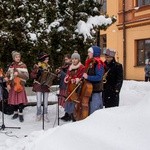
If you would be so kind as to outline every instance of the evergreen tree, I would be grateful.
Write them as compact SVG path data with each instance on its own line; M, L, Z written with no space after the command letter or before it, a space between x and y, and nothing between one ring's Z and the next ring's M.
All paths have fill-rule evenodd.
M29 1L31 0L13 0L9 1L1 0L0 3L0 11L1 15L0 22L0 47L1 53L0 57L1 61L1 65L4 66L4 60L8 62L11 62L11 53L13 50L20 51L24 60L30 68L31 64L33 64L36 59L37 55L40 51L45 51L49 53L50 53L51 39L50 32L48 31L48 27L50 23L54 21L56 15L56 11L54 9L54 2L49 2L42 0L37 1L35 0Z
M115 21L115 18L108 18L110 23L108 25L105 21L103 24L104 17L105 19L109 16L100 16L103 18L100 20L101 24L96 24L95 21L89 21L99 16L100 8L99 3L95 0L60 0L62 1L54 0L31 0L10 0L12 1L4 0L0 0L0 15L1 13L0 22L0 66L5 67L6 69L6 65L12 61L11 54L12 50L20 51L22 55L23 60L27 65L30 71L37 58L38 52L45 51L51 55L50 64L54 65L55 68L61 65L63 57L65 53L73 53L74 50L78 50L81 55L83 61L85 60L87 52L87 48L91 45L95 44L96 38L96 33L98 29L105 29ZM90 29L86 28L85 30L90 30L87 32L83 32L84 28L90 23L88 22L92 22L90 25ZM7 61L7 64L3 63Z
M78 30L78 24L82 22L84 22L86 23L90 17L100 16L100 5L97 1L93 0L60 0L62 1L58 1L58 11L57 15L60 20L61 18L60 25L63 30L59 31L58 32L60 39L58 42L58 44L61 49L60 53L64 53L64 51L67 51L71 53L75 50L78 50L81 55L83 59L82 58L83 62L86 57L87 53L87 51L86 51L89 46L94 44L95 46L96 40L96 34L98 29L107 29L107 28L110 24L108 25L104 24L98 25L94 25L93 23L93 27L91 30L91 36L88 36L87 34L86 41L84 35L79 33ZM112 24L115 20L115 18L112 18ZM106 19L109 16L105 16Z

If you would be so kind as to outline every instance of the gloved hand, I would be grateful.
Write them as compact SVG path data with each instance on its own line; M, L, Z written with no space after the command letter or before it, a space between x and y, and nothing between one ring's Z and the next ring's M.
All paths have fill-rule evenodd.
M77 82L76 81L75 79L71 79L71 83L73 84Z

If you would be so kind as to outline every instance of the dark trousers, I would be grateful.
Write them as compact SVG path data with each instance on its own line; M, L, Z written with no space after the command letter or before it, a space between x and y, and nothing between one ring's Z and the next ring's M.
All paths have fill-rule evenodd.
M18 105L14 105L14 107L13 105L14 111L18 112L19 109L19 113L23 113L23 111L24 105L22 103Z
M148 81L150 82L150 77L145 76L145 82L149 82Z
M108 90L104 90L103 93L103 101L105 108L114 107L119 106L119 92L116 92Z

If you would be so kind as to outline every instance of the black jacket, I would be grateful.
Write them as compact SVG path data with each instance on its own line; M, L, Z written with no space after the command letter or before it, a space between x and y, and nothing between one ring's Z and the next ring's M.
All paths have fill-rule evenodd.
M116 91L120 92L122 86L123 80L123 69L122 64L121 64L115 61L117 60L113 59L110 63L105 62L107 61L104 62L106 66L105 67L105 72L109 71L108 72L108 73L106 77L106 81L107 81L104 85L104 90L108 90L116 92L114 91L118 90Z

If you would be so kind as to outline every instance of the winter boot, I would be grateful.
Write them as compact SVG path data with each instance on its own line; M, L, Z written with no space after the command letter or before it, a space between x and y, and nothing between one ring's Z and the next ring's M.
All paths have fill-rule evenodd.
M76 120L74 117L73 112L70 116L72 121L75 122Z
M37 115L36 117L36 121L40 121L41 119L41 115Z
M66 114L62 117L61 116L61 120L66 121L70 121L71 119L70 115L68 113L64 113Z
M50 123L50 121L47 114L44 114L44 121L48 123L49 121Z
M24 122L24 118L22 113L21 115L19 112L19 120L20 122Z
M12 115L12 119L17 119L18 117L18 112L15 111L13 117Z

